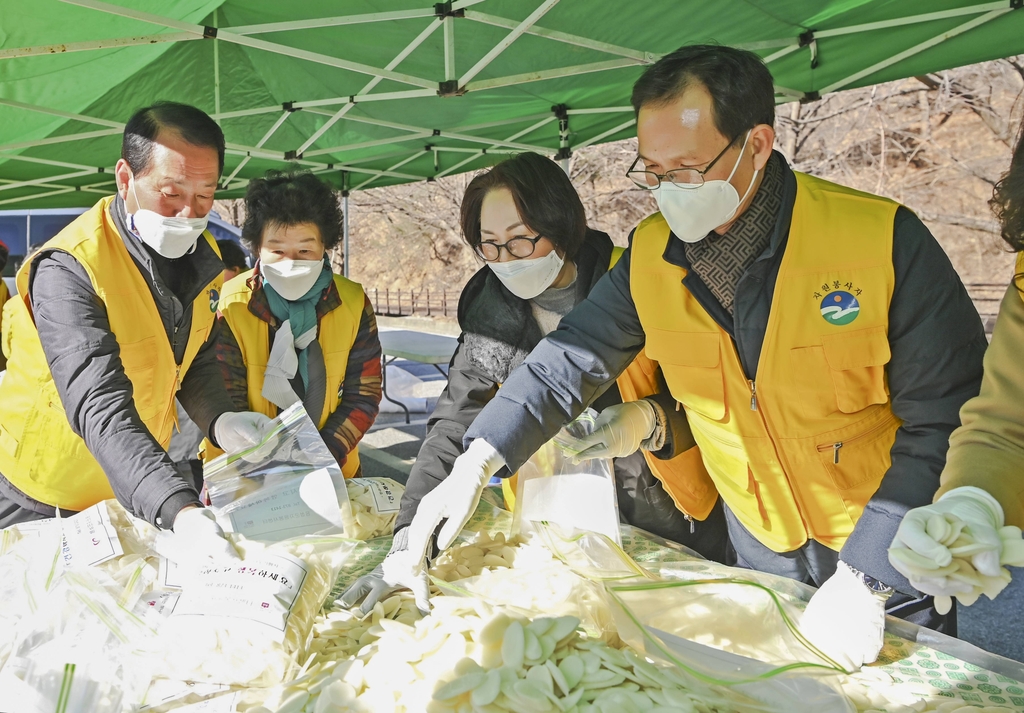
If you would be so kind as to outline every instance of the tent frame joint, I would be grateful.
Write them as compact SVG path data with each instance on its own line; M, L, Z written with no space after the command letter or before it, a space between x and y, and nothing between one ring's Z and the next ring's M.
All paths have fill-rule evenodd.
M218 28L210 26L203 26L203 39L216 39L218 34Z
M453 4L451 0L447 0L446 2L434 3L434 15L440 20L442 20L448 17L457 18L465 18L465 9L463 8L453 10L452 6Z
M439 82L437 92L438 96L444 98L461 96L466 93L466 87L460 87L457 79L452 79Z
M1010 0L1010 8L1016 10L1024 7L1024 0Z
M299 107L295 106L295 101L282 102L282 110L286 112L293 113L299 111L301 111L303 107L299 106Z
M798 47L810 47L811 61L810 65L811 69L816 69L819 63L817 43L814 31L809 29L798 36Z
M817 101L821 99L820 91L816 91L805 92L803 96L799 101L801 104L805 104Z
M284 153L284 161L296 161L302 159L302 154L295 150L289 150Z

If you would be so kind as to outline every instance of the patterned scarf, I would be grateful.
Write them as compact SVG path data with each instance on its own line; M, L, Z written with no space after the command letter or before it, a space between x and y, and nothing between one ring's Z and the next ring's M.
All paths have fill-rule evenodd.
M747 269L769 246L779 212L782 206L784 186L782 159L773 152L766 165L763 180L749 206L723 236L712 231L701 242L685 244L685 253L693 269L729 313L732 314L736 287L741 276Z

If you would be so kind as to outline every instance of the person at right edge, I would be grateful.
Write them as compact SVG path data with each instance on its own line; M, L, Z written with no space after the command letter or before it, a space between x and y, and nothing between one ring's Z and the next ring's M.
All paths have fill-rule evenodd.
M986 340L979 315L941 247L912 212L894 202L793 171L774 149L774 93L772 76L758 55L727 46L685 46L649 66L633 88L639 155L628 175L655 195L660 211L639 223L622 258L509 378L465 433L466 450L443 483L422 500L408 533L409 566L425 551L439 523L438 546L449 544L471 515L490 476L510 474L599 395L641 349L659 363L673 398L682 406L708 472L724 502L730 537L739 565L818 586L802 618L801 628L818 649L849 670L876 659L882 645L885 613L954 635L956 624L888 562L887 549L905 512L932 502L960 406L979 391Z
M1024 527L1024 373L1020 360L1024 344L1024 123L1007 173L996 186L991 204L1001 223L1002 237L1017 255L1015 275L1003 298L990 345L986 354L980 394L966 403L960 411L962 426L952 433L948 455L935 501L914 509L905 515L890 549L890 561L920 590L941 598L943 608L951 607L954 595L962 605L971 605L982 592L993 599L1011 582L1011 573L1003 565L1024 566L1024 545L1019 528ZM975 543L956 546L950 534L940 536L943 527L936 515L969 533Z

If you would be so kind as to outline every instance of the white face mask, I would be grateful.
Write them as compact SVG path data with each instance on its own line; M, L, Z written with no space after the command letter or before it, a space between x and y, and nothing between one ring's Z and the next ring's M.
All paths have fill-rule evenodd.
M695 188L683 188L665 180L653 191L661 213L675 236L687 243L695 243L705 238L708 233L732 219L753 188L758 172L756 170L742 199L730 182L738 167L751 134L749 130L741 151L727 180L710 180Z
M155 212L140 207L134 214L128 214L133 227L143 242L163 257L170 259L180 258L194 248L199 237L206 229L209 217L196 218L165 217ZM133 176L131 183L131 191L138 205L139 203L135 189L135 180Z
M323 271L325 264L323 260L299 260L284 259L271 263L265 263L261 261L260 271L264 278L277 293L286 300L295 301L305 296L317 281Z
M555 280L563 267L564 259L558 255L556 249L544 256L534 259L519 259L506 262L491 262L487 264L508 290L521 299L527 300L532 299L546 290Z

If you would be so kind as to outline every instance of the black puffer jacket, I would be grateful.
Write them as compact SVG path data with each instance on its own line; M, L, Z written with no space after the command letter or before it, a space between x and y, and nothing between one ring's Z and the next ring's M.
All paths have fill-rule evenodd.
M530 303L515 296L506 289L491 269L484 265L469 281L462 292L459 306L460 344L450 363L448 384L428 422L426 436L410 474L395 527L396 531L410 524L420 500L446 478L455 459L464 452L462 437L481 409L494 397L501 383L519 366L544 336L532 313ZM621 516L628 523L686 545L712 560L724 561L727 538L720 503L706 520L694 524L685 518L651 472L641 452L615 461L617 495ZM590 229L575 261L577 266L576 305L583 301L608 269L614 246L607 234ZM674 402L666 393L664 411L673 421L667 431L678 439L690 431L683 414L674 410ZM622 401L615 383L592 405L596 412ZM663 450L672 453L673 445L667 442ZM509 476L507 468L498 475Z

